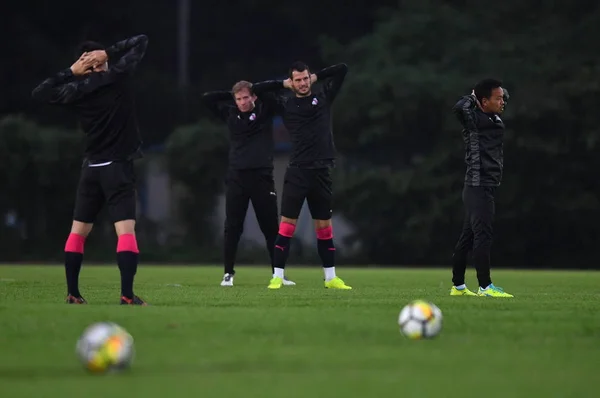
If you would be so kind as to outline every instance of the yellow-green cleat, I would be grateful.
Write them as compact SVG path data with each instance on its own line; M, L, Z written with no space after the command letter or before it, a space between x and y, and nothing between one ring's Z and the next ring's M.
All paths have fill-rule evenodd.
M269 285L268 286L269 289L279 289L282 287L283 283L283 278L277 277L273 277L270 281Z
M347 285L346 285L342 279L338 277L334 278L324 283L325 288L333 289L350 290L353 288Z
M478 296L496 297L505 298L510 298L515 297L511 294L507 293L500 287L495 286L492 284L485 289L479 288L478 292Z
M450 293L451 296L477 296L477 294L473 292L466 287L462 289L458 289L454 286L452 286Z

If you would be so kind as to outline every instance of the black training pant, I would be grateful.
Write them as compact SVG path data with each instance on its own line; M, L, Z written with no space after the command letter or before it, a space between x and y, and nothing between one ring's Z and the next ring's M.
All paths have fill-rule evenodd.
M453 284L456 286L464 284L468 253L472 250L472 262L476 269L479 286L485 288L492 283L490 275L490 255L493 238L493 223L495 212L495 205L494 196L496 187L476 187L464 185L462 196L465 209L465 216L462 231L454 250L453 257Z
M278 231L278 221L277 198L272 169L248 169L244 170L228 170L226 182L226 215L224 233L224 265L225 273L235 274L234 265L239 241L242 234L249 201L251 201L256 215L259 226L265 238L267 248L273 267L273 256L274 244Z

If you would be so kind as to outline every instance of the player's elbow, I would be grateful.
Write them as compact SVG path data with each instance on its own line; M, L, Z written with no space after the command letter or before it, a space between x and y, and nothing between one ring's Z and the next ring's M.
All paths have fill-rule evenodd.
M211 101L211 93L207 92L205 93L203 93L201 97L202 102L206 103L210 103Z
M452 113L457 116L462 115L462 105L459 103L458 103L454 105L451 110L452 110Z
M32 98L37 101L44 101L48 100L47 96L44 92L44 91L41 87L37 87L35 88L34 88L31 94Z
M452 108L452 112L461 125L464 125L465 119L465 115L463 111L462 107L456 106L456 105Z
M342 63L335 65L336 73L337 74L341 76L345 76L346 75L348 71L348 67L346 63Z
M144 45L148 43L148 36L144 34L140 34L140 35L135 36L135 38L140 44L144 44Z

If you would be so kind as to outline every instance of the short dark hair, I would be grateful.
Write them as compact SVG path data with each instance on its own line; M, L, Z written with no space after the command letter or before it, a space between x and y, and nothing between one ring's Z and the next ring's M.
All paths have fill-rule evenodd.
M488 99L491 97L493 89L498 88L502 86L502 81L492 78L488 78L481 81L476 84L474 89L476 98L481 102L484 97Z
M89 52L99 50L105 50L105 46L101 43L93 41L85 41L83 42L77 46L75 56L76 59L79 59L84 52Z
M299 72L308 71L310 75L310 70L308 66L308 65L303 62L299 61L296 61L290 66L288 74L291 79L294 71Z

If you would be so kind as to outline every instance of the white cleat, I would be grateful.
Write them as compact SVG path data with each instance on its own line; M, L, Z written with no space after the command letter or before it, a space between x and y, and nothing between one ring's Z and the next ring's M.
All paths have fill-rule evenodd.
M296 284L296 283L288 279L286 278L288 277L284 277L283 280L283 285L286 286L295 286Z
M227 273L224 276L222 281L221 282L221 286L227 287L234 286L233 281L234 283L234 275L229 275L231 274Z

